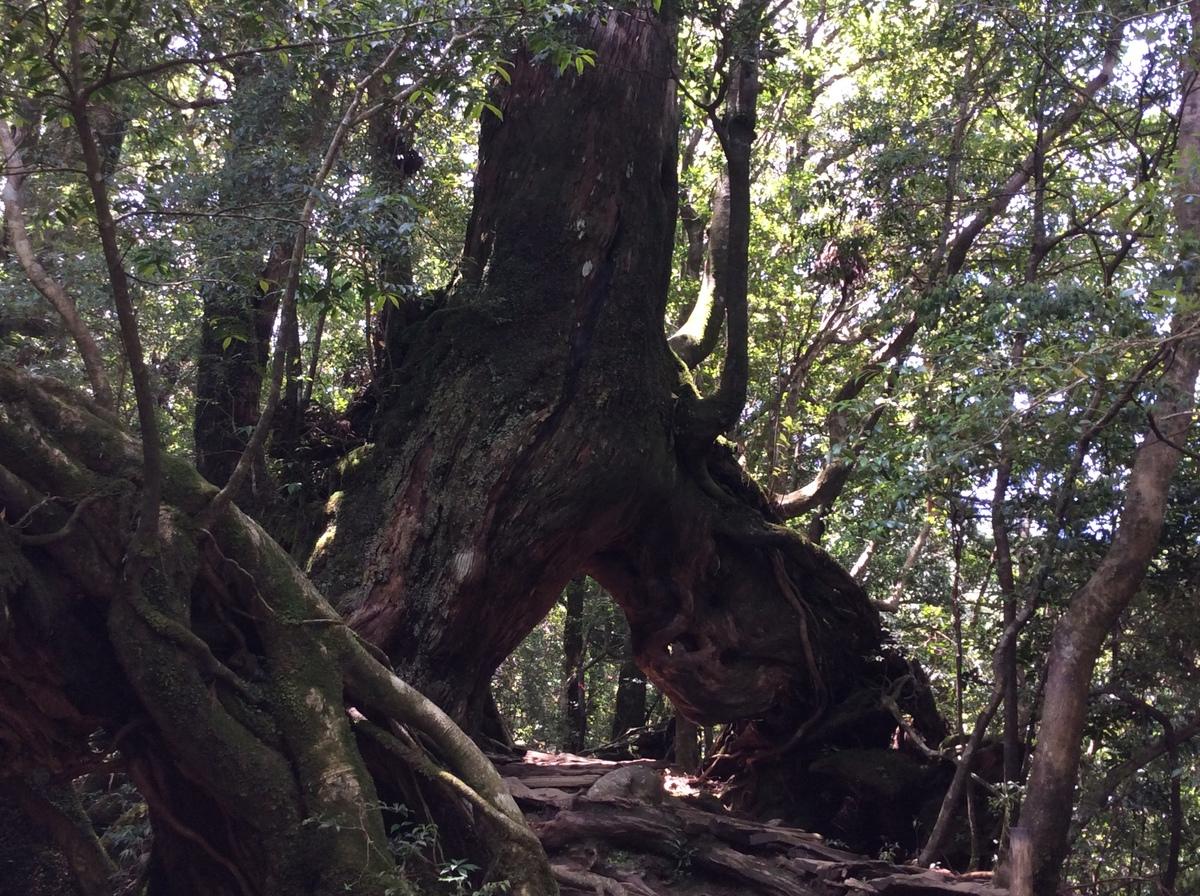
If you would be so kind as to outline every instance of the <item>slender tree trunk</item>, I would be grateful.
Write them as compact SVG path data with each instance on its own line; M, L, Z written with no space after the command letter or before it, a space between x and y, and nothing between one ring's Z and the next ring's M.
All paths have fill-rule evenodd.
M1184 813L1182 801L1182 775L1175 772L1178 767L1178 754L1176 732L1168 721L1164 733L1169 758L1168 833L1167 854L1159 878L1160 889L1169 896L1175 893L1180 870L1180 856L1182 844L1184 821Z
M623 648L623 661L619 670L611 737L614 742L624 737L629 730L644 726L647 718L646 704L647 688L645 675L639 667L634 657L631 639L627 635Z
M203 293L200 352L198 358L194 430L197 466L203 476L218 486L226 484L260 416L263 377L269 355L280 286L287 277L288 247L268 228L250 228L240 232L242 241L232 261L223 259L229 248L222 244L213 253L222 256L221 282L212 284ZM235 127L236 132L245 136L230 149L223 200L231 205L246 195L267 196L270 186L260 171L258 178L241 176L235 160L250 157L257 130ZM270 497L265 475L265 457L257 460L256 473L239 499L243 506L252 509L263 506ZM238 88L239 93L255 93L245 78ZM245 114L258 119L261 111L255 110Z
M1013 463L1011 438L1007 436L1002 439L991 508L991 525L993 536L997 579L1003 602L1003 625L1004 631L1015 624L1017 613L1017 595L1005 505ZM1000 669L1004 683L1003 723L1004 765L1004 780L1009 783L1019 781L1022 761L1016 638L1000 657ZM1015 337L1011 356L1014 369L1019 367L1023 357L1025 334L1019 332Z
M304 384L301 400L301 407L306 410L311 401L319 371L320 354L323 335L328 313L328 305L322 305L319 311L314 334L311 345L308 369Z
M587 708L584 691L584 665L586 645L584 634L584 605L587 592L586 578L580 577L570 581L564 592L566 600L563 634L563 681L562 685L563 703L563 747L567 752L577 753L585 747L587 728Z
M675 766L686 773L693 774L699 770L701 757L700 752L699 729L696 724L677 711L674 717L674 742Z
M378 246L372 247L378 256L378 289L387 296L373 324L370 306L366 309L367 327L367 350L373 375L392 366L388 347L402 338L401 332L407 320L405 308L413 299L414 278L412 249L408 240L400 235L415 224L415 212L398 200L408 191L409 179L423 166L423 160L413 143L413 133L389 111L374 116L368 124L368 145L370 153L369 176L378 189L393 200L382 211L389 226L378 228L387 234ZM384 100L391 86L380 82L373 91L372 101Z
M240 221L236 227L226 226L212 236L208 251L214 281L202 291L203 310L197 372L194 430L197 466L203 476L220 487L228 481L261 414L261 395L281 289L287 278L291 246L280 223L265 218L261 223ZM283 199L284 177L264 157L267 147L278 149L289 144L288 122L281 126L279 116L285 109L295 114L291 92L295 85L275 59L254 57L238 65L235 75L236 83L231 102L230 139L219 193L223 206L275 203L285 215L292 207ZM254 472L236 499L245 510L257 514L269 505L274 495L264 455L255 459ZM301 127L296 142L307 146L323 129L329 104L314 103L311 120Z
M7 238L30 282L57 312L76 345L91 384L93 396L98 403L110 409L114 409L114 399L100 347L81 316L74 300L60 282L50 275L41 265L27 232L22 194L25 166L19 146L23 139L21 132L15 129L10 133L8 122L0 120L0 147L7 171L2 197Z
M1200 337L1196 312L1179 311L1173 322L1157 399L1148 416L1148 427L1133 457L1120 520L1108 550L1090 579L1073 597L1067 610L1056 626L1050 651L1043 711L1021 824L1038 847L1033 858L1032 885L1037 896L1053 896L1068 852L1068 837L1092 673L1106 637L1134 596L1158 547L1170 484L1182 456L1178 446L1186 441L1193 416L1195 387L1200 365ZM1191 74L1196 70L1200 0L1190 2L1194 44L1184 74L1186 88L1180 120L1177 167L1180 192L1176 207L1185 295L1197 295L1194 268L1200 240L1200 211L1191 200L1200 189L1200 93Z
M976 754L991 722L1002 701L1002 686L994 687L991 701L977 719L970 738L958 760L954 776L943 800L933 829L917 860L918 864L928 865L940 858L951 833L951 827L971 785L970 779Z

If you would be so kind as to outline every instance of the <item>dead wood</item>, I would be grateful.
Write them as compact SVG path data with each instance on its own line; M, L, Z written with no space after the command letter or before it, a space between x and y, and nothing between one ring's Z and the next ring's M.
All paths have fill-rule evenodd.
M636 764L669 776L661 763L599 763L568 755L530 754L528 762L502 761L498 768L553 863L554 872L564 894L686 894L766 896L957 896L1000 896L1004 891L993 886L989 875L961 875L900 865L851 853L830 845L818 834L740 817L708 808L715 800L669 795L659 803L612 794L598 801L584 795L599 774ZM680 780L671 777L668 782L678 791ZM681 786L694 788L695 778ZM554 787L538 786L553 780Z

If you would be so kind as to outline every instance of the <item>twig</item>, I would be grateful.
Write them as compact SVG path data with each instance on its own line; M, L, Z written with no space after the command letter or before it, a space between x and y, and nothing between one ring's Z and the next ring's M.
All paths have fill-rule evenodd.
M77 503L68 519L61 528L53 532L40 534L27 535L17 531L16 538L22 544L28 546L45 546L66 538L73 530L84 508L102 497L100 494L93 494L85 497Z
M375 37L383 37L438 24L453 24L457 17L434 18L343 36L258 46L203 56L184 56L116 73L110 73L85 86L81 92L85 100L100 89L126 80L143 78L176 68L190 66L202 67L250 57L289 52L293 50L335 47L348 43ZM517 18L516 14L485 16L483 22L502 22Z

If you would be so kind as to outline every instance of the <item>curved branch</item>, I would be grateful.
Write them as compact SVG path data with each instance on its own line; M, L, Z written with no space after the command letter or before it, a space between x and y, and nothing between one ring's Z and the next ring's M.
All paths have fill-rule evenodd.
M141 488L142 498L138 525L128 555L136 560L126 571L132 581L139 576L157 538L162 482L162 450L157 419L157 401L151 386L149 372L145 362L131 290L117 236L100 149L90 121L88 101L83 94L74 94L71 103L71 113L80 144L92 198L95 218L118 319L122 342L134 388L143 453L144 475ZM79 12L76 8L69 17L72 56L77 65L80 54Z
M710 356L718 343L726 311L725 289L728 273L730 187L728 173L723 173L714 189L712 217L708 233L707 249L699 294L686 320L669 339L669 345L690 369L694 369Z
M787 518L795 517L824 504L831 503L842 491L853 469L852 464L844 460L836 460L825 465L812 480L794 491L777 497L775 506L780 514Z
M433 741L460 778L481 795L495 808L514 821L523 819L520 811L493 765L458 726L434 703L389 670L376 659L352 630L343 625L334 627L339 636L347 685L350 691L369 705L377 706L394 718L419 730Z
M0 122L0 149L4 157L6 177L3 192L3 206L11 245L29 281L61 317L82 358L95 400L107 409L114 408L114 396L108 380L99 346L79 314L76 304L61 284L50 275L39 262L26 230L24 211L20 198L20 190L23 179L24 165L19 149L7 122Z
M1038 162L1078 121L1111 79L1120 56L1123 23L1117 23L1108 35L1099 72L1077 91L1076 98L1042 134L1033 147L985 207L977 213L933 260L921 286L925 291L960 273L975 242L989 224L1005 212L1011 203L1026 187L1038 169ZM854 399L885 369L887 364L905 354L927 322L914 310L890 341L876 351L864 367L844 383L833 400L834 404ZM775 501L780 513L788 517L796 516L837 497L852 470L821 470L813 481L790 493L776 496ZM836 460L832 466L844 463Z
M841 453L836 460L829 461L809 483L789 493L774 496L773 505L777 513L787 520L817 507L828 507L841 494L856 466L858 458L888 405L881 401L876 403L860 427L854 445L847 445L849 437L845 411L834 410L829 413L827 424L830 446L840 446ZM852 399L865 387L866 382L861 376L847 383L833 399L834 406ZM893 347L899 355L899 340L912 340L902 334L877 356L888 360L893 358ZM895 366L889 375L884 395L893 394L899 382L899 368Z
M750 191L752 145L754 140L759 89L758 70L758 45L763 25L764 3L760 0L744 0L735 14L730 37L734 43L724 119L711 121L726 160L729 194L728 228L724 282L718 277L716 289L725 299L727 349L718 387L715 393L696 402L686 423L687 435L703 445L735 426L745 405L749 376L748 324L749 233L751 220Z

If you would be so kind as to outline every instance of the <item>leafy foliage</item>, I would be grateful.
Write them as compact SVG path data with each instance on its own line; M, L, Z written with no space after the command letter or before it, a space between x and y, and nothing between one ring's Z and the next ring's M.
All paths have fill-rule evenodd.
M1189 36L1180 10L1074 0L1058 4L849 3L803 0L780 7L762 43L763 76L753 189L749 402L733 437L745 466L771 494L788 495L834 465L846 469L845 487L798 520L886 604L895 637L921 660L958 735L984 706L993 683L992 654L1004 627L994 525L998 518L1012 541L1017 592L1041 606L1017 648L1024 733L1035 727L1052 624L1109 543L1168 317L1185 299L1170 219L1179 62ZM519 43L565 78L585 78L605 61L573 44L562 27L593 12L576 3L206 2L184 6L100 2L78 8L87 48L81 71L71 72L62 39L73 5L4 3L0 36L0 116L19 130L26 169L20 202L41 264L68 290L115 372L119 412L133 428L136 419L81 162L69 93L85 84L151 370L166 447L191 454L201 316L217 290L265 299L281 287L263 274L272 246L288 244L335 122L356 83L397 43L404 50L383 78L375 120L393 142L381 148L375 123L357 129L320 189L299 284L299 360L288 376L330 432L350 430L356 403L380 366L384 320L414 306L435 307L456 274L469 207L478 120L504 117L502 93ZM1178 479L1162 548L1142 595L1113 634L1097 674L1081 789L1085 792L1162 731L1115 688L1182 725L1197 703L1195 599L1200 567L1195 456ZM1195 847L1200 773L1192 741L1124 779L1079 836L1073 870L1080 887L1146 893L1165 856L1171 788L1180 788L1187 845ZM519 740L549 747L563 742L561 603L497 673L495 695ZM0 247L0 359L83 385L85 374L59 327L28 329L20 320L51 317L8 246ZM592 587L584 611L587 725L597 745L609 732L626 638L619 609ZM734 10L727 3L680 3L680 88L692 101L714 96ZM703 108L684 103L681 197L696 219L708 220L722 160ZM695 236L681 221L666 330L686 316L701 287L687 260ZM282 500L301 514L328 482L275 456ZM1038 148L1075 104L1114 41L1120 46L1113 76L1072 125ZM1014 175L1029 167L1029 177L957 259L953 249ZM235 352L255 340L241 315L211 316L222 352ZM438 873L448 892L463 893L475 868L446 862ZM138 837L135 818L105 835L119 857ZM425 850L429 830L398 828L396 851ZM694 374L702 391L714 383L725 353L720 347ZM1003 495L994 494L1001 464L1012 470ZM651 720L671 711L651 692ZM1080 434L1104 422L1081 449Z

